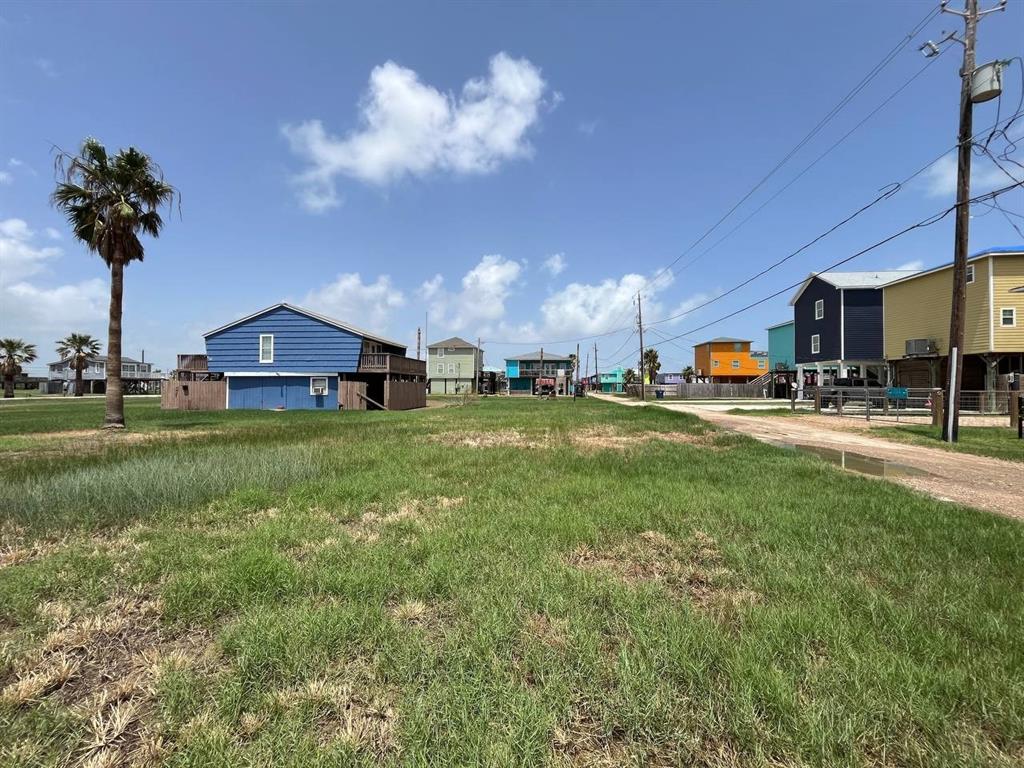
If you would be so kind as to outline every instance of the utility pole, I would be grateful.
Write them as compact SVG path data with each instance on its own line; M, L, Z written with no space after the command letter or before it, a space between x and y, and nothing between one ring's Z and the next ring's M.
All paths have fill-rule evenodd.
M595 369L595 389L599 392L603 392L603 389L601 385L598 364L598 349L596 341L594 345Z
M960 401L962 382L964 340L965 334L966 276L969 243L970 195L970 184L973 126L972 84L976 67L975 56L977 24L981 17L995 11L1005 9L1005 0L998 6L983 12L978 11L978 0L965 0L964 11L954 11L947 7L948 0L942 0L941 11L963 17L965 25L964 40L954 37L964 46L961 80L958 144L957 181L952 304L951 309L949 341L948 381L945 400L947 411L943 426L943 440L952 443L958 441Z
M580 374L579 358L580 356L580 344L577 342L577 349L574 364L575 370L574 399L579 393L581 379Z
M642 312L641 297L641 292L638 291L637 299L638 317L639 336L640 344L640 382L641 400L646 401L645 376L644 349L643 338Z
M417 340L416 344L417 354L417 360L421 360L421 328L417 327Z
M477 337L477 347L475 355L475 362L474 366L475 370L475 379L474 386L477 393L480 391L480 385L483 380L483 373L484 362L482 346L482 340L480 336Z

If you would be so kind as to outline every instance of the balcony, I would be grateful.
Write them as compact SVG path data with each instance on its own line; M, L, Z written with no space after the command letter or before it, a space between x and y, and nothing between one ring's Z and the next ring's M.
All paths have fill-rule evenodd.
M358 373L382 373L402 375L426 376L426 361L388 353L365 353L360 355Z

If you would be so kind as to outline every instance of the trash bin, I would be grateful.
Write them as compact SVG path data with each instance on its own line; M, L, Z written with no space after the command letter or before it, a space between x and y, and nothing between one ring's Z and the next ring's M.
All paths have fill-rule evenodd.
M659 400L663 400L664 398L664 390L662 389L657 389L655 393L656 395L656 399Z

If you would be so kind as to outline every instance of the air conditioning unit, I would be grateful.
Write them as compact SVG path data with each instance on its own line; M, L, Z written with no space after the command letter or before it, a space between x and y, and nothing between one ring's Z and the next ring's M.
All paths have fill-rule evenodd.
M919 356L936 354L938 349L935 341L927 338L920 338L918 339L907 339L905 342L905 356Z
M316 386L312 388L312 394L315 396L322 396L327 395L328 392L327 387L322 387Z

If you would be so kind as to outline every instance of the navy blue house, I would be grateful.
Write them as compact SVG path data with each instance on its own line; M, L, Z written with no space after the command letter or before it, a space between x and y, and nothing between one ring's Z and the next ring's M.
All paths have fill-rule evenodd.
M276 410L309 409L335 410L339 408L362 410L368 408L402 409L425 406L426 362L406 357L406 346L342 322L284 302L229 323L204 334L209 372L222 374L227 382L227 407Z
M883 285L912 275L915 271L890 270L884 271L811 273L789 302L794 309L795 361L797 365L799 386L830 384L832 379L853 376L873 378L885 383L887 367L884 359L883 328L883 291L876 290Z

